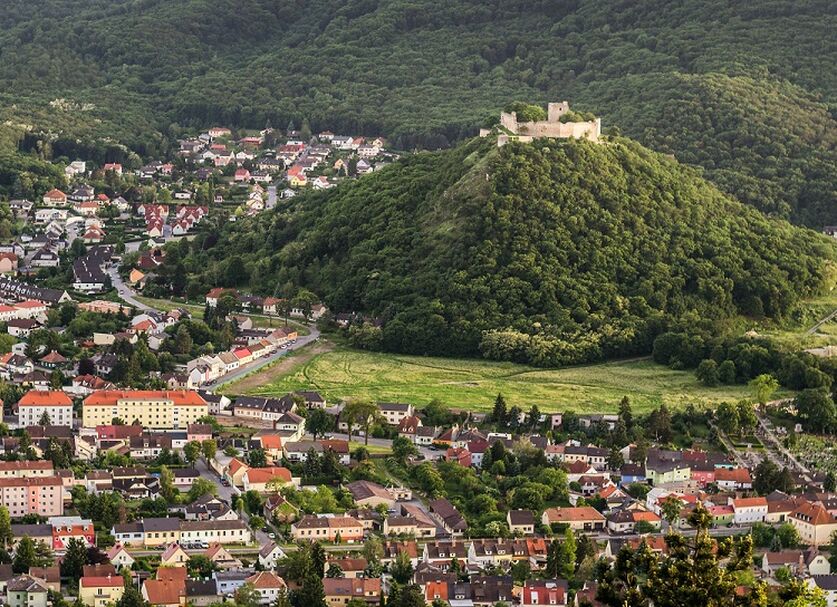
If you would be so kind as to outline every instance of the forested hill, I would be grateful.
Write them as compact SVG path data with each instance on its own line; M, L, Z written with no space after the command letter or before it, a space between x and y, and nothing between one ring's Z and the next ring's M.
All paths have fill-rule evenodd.
M71 134L104 135L130 140L149 154L160 150L158 133L176 137L179 125L284 126L307 120L313 129L387 135L399 147L443 147L475 132L477 127L510 101L570 100L576 108L601 114L604 123L657 150L675 154L681 161L701 165L720 187L762 210L814 226L837 223L834 102L837 97L837 53L833 40L837 17L829 0L768 0L750 3L727 0L616 0L293 0L4 0L0 22L0 119ZM48 104L59 97L69 103Z
M821 288L836 247L830 239L762 214L724 195L690 169L622 137L599 145L587 142L544 140L529 145L511 144L499 149L488 139L471 141L452 150L415 154L377 173L328 191L297 196L266 216L243 220L226 229L219 241L201 236L186 250L168 260L167 275L190 275L189 291L199 293L221 282L271 295L276 285L302 285L322 296L332 311L359 311L384 321L382 333L369 326L361 345L402 352L443 355L484 355L551 366L649 352L654 336L669 328L725 319L735 314L781 316L799 299Z

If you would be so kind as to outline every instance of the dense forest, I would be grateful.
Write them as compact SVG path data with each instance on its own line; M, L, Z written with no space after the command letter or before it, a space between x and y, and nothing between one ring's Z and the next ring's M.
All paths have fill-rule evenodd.
M705 168L707 176L728 192L761 209L814 227L833 223L837 201L831 177L837 172L834 107L837 79L834 37L837 13L828 0L709 1L515 0L296 0L289 2L266 0L6 0L0 19L0 120L18 135L28 129L68 139L99 136L125 142L144 154L160 154L182 127L287 125L307 120L314 130L387 135L401 149L445 147L472 134L510 100L570 100L575 108L600 114L604 124L652 148Z
M383 329L367 326L357 337L360 346L420 354L484 356L553 366L648 352L659 333L737 315L782 317L797 300L820 289L836 249L831 240L778 219L771 219L719 192L691 169L622 137L598 145L586 142L545 140L496 148L492 139L473 140L447 151L416 153L374 174L329 191L296 196L273 211L217 231L202 233L193 243L175 246L160 277L177 277L176 287L198 295L213 286L243 287L268 295L301 285L322 296L332 311L359 311L383 321Z

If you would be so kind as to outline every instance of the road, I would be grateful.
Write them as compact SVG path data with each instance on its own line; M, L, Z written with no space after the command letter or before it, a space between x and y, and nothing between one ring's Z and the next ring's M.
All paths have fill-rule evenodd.
M155 311L153 308L143 303L136 298L136 294L122 279L118 272L117 266L115 264L108 268L108 273L111 279L112 285L115 287L120 298L130 305L144 312L151 311Z
M277 200L277 185L270 185L267 189L267 200L265 204L265 210L269 210L275 207Z
M205 389L215 389L228 383L233 382L272 363L291 352L297 350L310 344L319 339L320 333L314 324L308 326L309 331L308 335L298 337L295 343L288 344L287 349L280 349L269 356L250 363L231 372L214 381L203 384L201 387Z
M232 487L223 485L220 478L214 471L210 470L202 459L196 461L196 467L199 472L201 477L214 483L217 487L218 497L226 501L231 505L233 497L238 493ZM260 546L272 541L266 532L262 530L257 530L254 532L256 540ZM244 522L249 522L249 517L246 512L242 511L239 514Z

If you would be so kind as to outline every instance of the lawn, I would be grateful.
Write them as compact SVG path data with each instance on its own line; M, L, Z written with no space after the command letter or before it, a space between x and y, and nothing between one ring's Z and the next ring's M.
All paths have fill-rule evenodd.
M707 388L699 383L692 372L672 370L645 359L557 369L543 369L509 363L396 355L337 349L316 356L305 362L293 366L267 384L251 389L248 394L277 395L300 389L318 390L330 401L352 397L376 400L408 402L423 405L436 397L451 407L482 411L489 411L497 394L502 392L509 403L527 409L535 403L544 411L614 412L622 396L629 396L636 412L646 411L662 403L675 407L689 403L702 404L747 398L750 394L745 386L726 386Z

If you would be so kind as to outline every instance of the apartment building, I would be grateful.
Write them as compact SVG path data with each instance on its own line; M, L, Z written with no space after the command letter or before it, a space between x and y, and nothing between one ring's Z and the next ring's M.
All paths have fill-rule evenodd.
M64 488L62 479L57 476L41 476L25 478L0 478L0 504L4 505L9 511L10 516L14 518L32 514L48 517L57 516L62 516L64 511Z
M83 426L87 428L110 424L114 418L120 418L127 424L139 423L145 428L165 430L172 429L184 429L208 414L208 404L197 392L184 390L172 391L136 391L102 390L89 395L83 402Z
M55 475L53 464L51 461L0 461L0 479L15 478L50 477Z
M18 404L18 415L19 423L22 427L26 427L40 424L45 413L49 418L49 425L72 427L73 419L73 402L63 391L39 390L32 390L23 395Z

